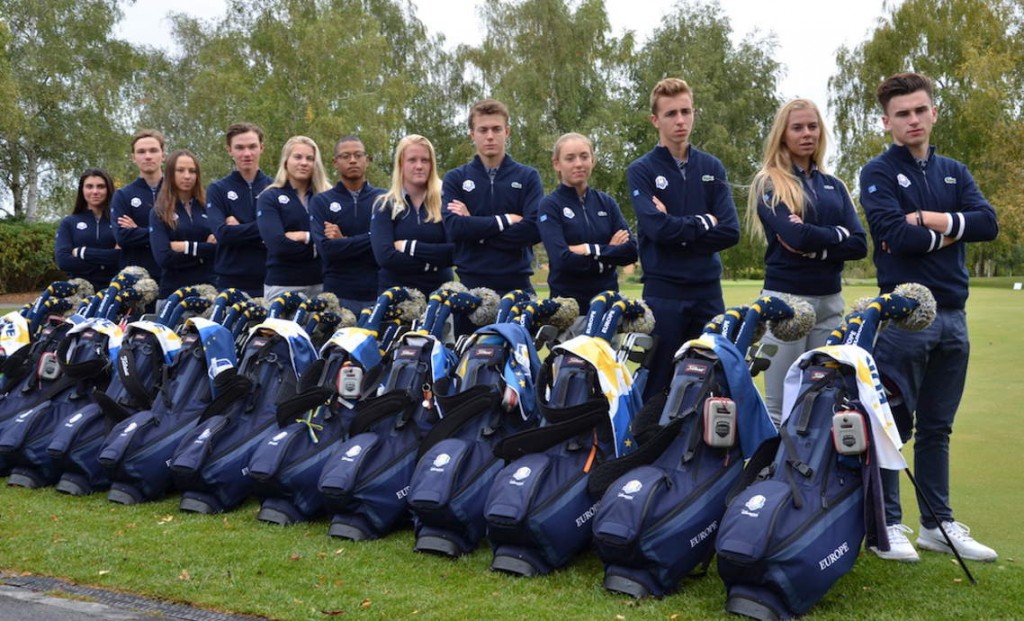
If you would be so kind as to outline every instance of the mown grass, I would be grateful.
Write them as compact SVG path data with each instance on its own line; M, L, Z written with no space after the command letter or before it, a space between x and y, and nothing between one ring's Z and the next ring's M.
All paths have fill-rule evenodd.
M326 521L281 528L257 522L255 501L226 515L206 516L178 513L178 497L140 506L113 505L101 494L83 498L66 497L52 490L30 490L0 487L0 569L54 576L88 584L208 607L289 620L323 619L338 616L363 619L723 619L724 590L712 567L709 575L686 581L678 594L659 600L634 600L606 593L600 585L603 575L599 559L590 552L563 570L538 579L520 579L489 572L490 552L486 547L456 561L412 553L413 535L407 530L374 542L353 543L328 538ZM973 348L968 386L954 434L952 494L957 518L969 524L979 539L1001 553L996 564L970 563L979 585L970 586L950 556L923 552L919 565L885 563L866 553L813 611L813 619L1024 619L1024 579L1019 562L1024 556L1019 507L1024 490L1018 467L1021 435L1018 420L1024 393L1020 381L1024 336L1017 328L1024 301L1024 293L1010 290L1010 281L989 287L976 282L968 309ZM757 295L758 285L750 282L726 282L727 303L749 302ZM847 286L847 300L876 292L870 282ZM917 525L912 501L905 505L907 523ZM912 500L912 489L904 482L904 498Z

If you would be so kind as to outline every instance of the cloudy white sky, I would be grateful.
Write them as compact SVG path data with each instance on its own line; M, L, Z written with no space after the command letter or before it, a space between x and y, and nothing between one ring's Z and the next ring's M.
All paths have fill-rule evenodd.
M736 38L741 38L752 33L775 33L778 44L776 58L787 70L780 86L780 95L785 98L800 96L810 98L823 108L827 105L827 80L835 71L835 51L841 46L854 46L864 40L883 12L883 5L897 4L898 0L748 0L719 0L730 21ZM166 15L171 9L201 18L216 18L224 12L224 0L180 0L170 3L154 0L138 0L133 6L126 8L120 35L133 42L172 47ZM483 0L413 0L419 17L432 32L444 34L450 45L479 43L483 29L476 10ZM674 0L605 0L610 21L616 34L632 29L641 40L662 22L675 4Z

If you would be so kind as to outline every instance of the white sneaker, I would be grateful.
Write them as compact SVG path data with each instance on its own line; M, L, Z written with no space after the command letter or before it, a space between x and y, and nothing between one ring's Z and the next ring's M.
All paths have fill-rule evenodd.
M950 521L941 523L943 528L962 558L970 560L991 562L997 560L997 553L992 549L978 542L970 536L970 528L959 522ZM942 534L938 528L922 528L916 544L922 549L949 554L953 553Z
M906 534L914 533L911 528L903 524L895 524L887 526L887 531L890 547L889 551L883 551L875 546L869 546L869 550L876 554L880 558L886 560L893 560L903 562L915 562L919 561L919 556Z

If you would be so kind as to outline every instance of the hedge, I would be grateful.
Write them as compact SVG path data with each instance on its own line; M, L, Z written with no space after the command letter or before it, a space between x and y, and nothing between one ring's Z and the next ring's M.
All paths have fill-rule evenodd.
M39 291L55 280L61 279L64 275L56 267L54 256L54 243L58 222L29 222L19 218L0 219L0 294Z

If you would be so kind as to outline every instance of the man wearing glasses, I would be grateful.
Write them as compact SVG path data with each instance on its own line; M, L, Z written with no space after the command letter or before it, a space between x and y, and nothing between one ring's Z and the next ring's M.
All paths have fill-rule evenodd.
M336 294L343 305L358 316L359 311L372 305L376 298L378 267L370 246L369 231L373 202L384 190L371 186L365 178L370 159L362 142L356 135L343 136L336 144L332 161L340 179L334 187L313 197L310 204L311 234L324 263L324 290Z

